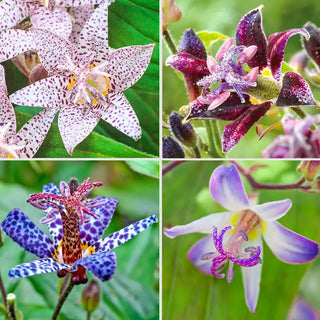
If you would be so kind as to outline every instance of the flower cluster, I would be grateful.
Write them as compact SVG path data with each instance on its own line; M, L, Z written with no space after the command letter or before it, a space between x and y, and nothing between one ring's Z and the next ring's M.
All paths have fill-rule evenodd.
M285 215L289 210L292 204L290 199L265 203L260 205L253 203L253 199L247 196L240 176L235 165L229 167L222 165L215 169L211 177L209 186L212 197L217 203L228 210L228 212L210 214L188 224L176 226L169 229L165 229L164 233L171 238L195 232L207 234L204 238L200 239L188 252L188 259L203 273L221 278L225 276L221 271L229 261L226 277L228 282L232 281L234 274L234 265L237 264L241 266L244 286L246 303L252 313L256 310L260 287L261 270L263 259L262 254L263 250L262 237L275 255L282 261L294 264L305 263L314 259L319 254L319 244L286 228L276 221Z
M308 40L310 36L306 29L292 29L270 35L267 39L262 26L261 6L251 11L242 17L237 27L235 37L235 45L232 38L226 40L216 54L215 58L207 55L204 45L199 45L200 39L187 29L182 39L182 43L188 43L189 48L182 44L177 54L169 57L166 64L183 73L185 77L189 94L192 98L189 113L185 120L200 119L216 119L233 122L225 126L222 138L222 152L229 152L258 120L266 114L273 104L280 107L316 106L316 102L308 84L299 74L291 71L282 74L282 67L285 47L289 38L296 34L301 34Z
M52 183L43 187L43 193L30 195L28 202L45 211L45 217L39 221L47 224L52 240L48 237L19 209L13 209L0 225L3 231L26 251L35 255L41 259L16 266L9 271L9 278L29 276L57 271L59 278L71 273L72 281L76 284L87 282L86 269L103 281L111 280L116 268L116 256L113 249L123 244L159 220L155 215L136 222L120 230L102 238L103 233L110 223L116 207L118 203L117 199L106 197L99 197L91 199L85 199L92 189L103 184L100 183L90 183L88 178L80 186L75 178L68 183L61 181L60 190Z
M115 0L58 1L50 1L43 4L39 1L17 1L8 0L0 2L0 15L3 19L0 25L0 63L11 58L22 72L28 76L30 85L17 91L10 96L10 102L20 105L34 107L42 107L49 111L36 121L41 121L39 132L32 130L30 134L39 138L37 148L39 148L47 132L42 127L49 128L56 113L59 112L58 121L59 130L66 149L72 156L74 148L91 133L101 118L123 133L136 140L142 136L139 121L133 109L123 92L139 80L148 66L153 50L154 44L131 46L115 49L109 47L108 40L108 8ZM71 7L68 12L62 7ZM23 20L30 15L30 21ZM19 23L18 28L10 29ZM100 5L95 9L96 4Z

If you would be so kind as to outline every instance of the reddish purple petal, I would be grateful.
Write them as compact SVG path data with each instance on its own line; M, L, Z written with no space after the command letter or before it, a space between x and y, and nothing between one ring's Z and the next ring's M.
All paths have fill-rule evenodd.
M223 152L228 152L236 145L237 145L241 138L246 134L253 124L259 120L268 111L272 104L273 103L269 101L259 105L254 105L246 110L244 113L233 122L227 125L224 130L222 140Z
M0 30L8 29L13 27L26 18L30 13L30 7L32 7L32 5L20 0L4 0L0 2Z
M267 66L267 41L262 25L262 17L261 13L262 5L246 14L240 21L237 27L236 34L236 45L243 45L247 47L253 45L257 46L257 52L251 60L246 63L252 68L259 66L260 70Z
M225 102L218 106L210 110L207 109L208 104L201 108L197 107L192 108L191 105L191 111L187 118L188 119L216 119L228 121L235 120L249 108L253 105L249 101L250 97L247 95L245 95L246 102L242 103L236 92L232 92L229 98ZM192 104L195 105L195 103Z
M137 117L132 107L122 92L121 94L111 94L107 96L109 104L105 112L101 114L101 118L113 126L113 127L127 135L137 141L141 136L141 128Z
M281 32L275 33L270 35L268 39L268 43L267 58L268 66L271 71L274 78L279 81L281 77L281 66L284 56L284 52L286 44L290 37L296 34L301 34L308 38L309 38L309 34L306 30L302 28L298 29L292 29Z
M207 56L206 49L202 41L201 40L195 33L192 29L188 29L186 30L185 30L179 46L179 52L182 52L187 53L197 58L205 61L207 60Z
M301 76L294 72L288 72L284 74L281 91L276 102L276 106L280 107L293 106L315 106L316 103L309 85Z
M304 28L308 31L310 35L310 39L308 40L307 41L304 37L303 40L304 46L308 54L313 60L320 69L320 28L318 28L313 24L309 22L304 25Z

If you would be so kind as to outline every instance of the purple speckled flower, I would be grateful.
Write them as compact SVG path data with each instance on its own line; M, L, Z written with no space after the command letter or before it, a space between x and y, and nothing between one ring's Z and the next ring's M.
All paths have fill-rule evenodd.
M188 252L188 258L199 270L206 274L212 274L219 277L224 276L219 272L229 259L229 267L227 271L227 280L232 281L234 272L233 267L235 263L241 265L245 294L246 303L251 312L255 311L259 294L260 286L262 254L262 236L273 253L281 260L288 263L296 264L309 262L317 256L319 251L318 243L304 237L282 226L277 220L285 215L291 206L291 200L275 201L258 205L250 203L239 174L235 165L229 167L222 165L215 169L210 180L210 191L213 199L228 210L228 212L211 214L188 224L163 230L170 239L180 235L196 232L209 234L194 245Z
M108 47L107 17L108 13L108 6L114 1L105 1L94 12L84 26L75 44L58 36L42 30L36 29L31 30L37 48L37 52L43 66L52 76L34 83L16 92L10 96L11 102L21 105L50 108L60 108L58 124L62 139L69 154L73 153L74 148L90 134L101 118L125 134L136 140L141 137L141 128L134 110L122 92L138 81L145 71L149 63L153 50L154 44L130 46L114 50Z
M71 272L72 280L75 284L87 282L86 269L103 281L111 280L116 268L116 255L112 250L123 244L159 220L154 215L136 222L124 228L105 237L100 238L110 223L118 200L113 198L101 197L85 200L88 208L90 203L91 215L81 225L79 216L73 205L69 206L66 202L59 202L60 193L57 187L52 183L43 187L44 194L51 195L57 203L50 202L42 205L46 215L44 219L48 225L52 240L48 237L19 209L12 210L0 225L3 231L26 251L35 255L41 259L16 266L9 271L9 278L24 277L57 271L60 278ZM65 183L60 184L60 189L71 197L76 193L80 193L84 196L83 184L79 186L75 179L71 179L69 186ZM93 188L88 188L86 194ZM47 218L54 216L54 220Z

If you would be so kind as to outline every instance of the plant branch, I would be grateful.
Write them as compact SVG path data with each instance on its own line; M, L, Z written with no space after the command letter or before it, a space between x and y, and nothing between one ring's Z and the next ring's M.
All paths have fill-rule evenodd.
M167 30L163 32L163 36L166 43L168 47L172 54L176 54L177 53L177 49L175 45L171 35L169 31Z
M7 298L6 298L7 296L6 291L2 280L1 273L0 276L0 289L2 298L5 306L7 307Z
M163 168L162 173L162 175L164 175L170 171L177 166L186 161L182 160L179 160L181 161L173 161L171 162Z
M203 120L203 121L206 131L208 139L209 148L208 151L209 155L213 158L221 158L221 157L217 151L216 148L213 136L212 128L211 127L210 120Z
M69 277L69 282L67 286L62 293L60 297L57 305L55 309L54 313L52 317L52 320L56 320L59 314L62 307L68 296L72 290L74 286L74 284L71 279L71 277Z

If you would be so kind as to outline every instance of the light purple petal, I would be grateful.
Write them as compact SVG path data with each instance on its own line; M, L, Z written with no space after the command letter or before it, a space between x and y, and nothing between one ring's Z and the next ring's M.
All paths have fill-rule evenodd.
M53 258L45 258L43 259L37 260L19 265L15 267L10 270L8 275L10 279L13 278L17 278L15 277L21 278L31 276L38 274L53 272L57 271L70 267L70 265L57 263Z
M88 201L99 203L103 203L102 205L92 208L89 210L98 216L97 218L90 216L90 220L88 222L79 225L81 242L90 246L94 245L101 237L109 225L113 216L116 207L119 201L115 198L101 197L97 197Z
M4 0L0 2L0 30L8 29L13 27L26 18L29 14L31 10L29 9L33 6L25 2L20 0Z
M97 253L103 251L107 251L112 250L128 241L150 226L154 223L158 222L157 216L153 215L149 217L136 222L101 239L94 245L95 249Z
M88 136L93 130L99 121L99 116L98 116L90 110L85 107L81 107L78 105L71 105L63 108L60 112L58 120L58 124L60 133L65 147L68 153L72 156L74 148Z
M212 260L206 260L200 259L207 253L215 251L215 249L213 243L212 234L209 234L209 235L196 242L190 249L187 255L189 260L201 271L206 274L210 275L211 273Z
M319 245L315 242L288 229L284 227L278 222L274 221L275 222L265 222L265 227L262 234L263 234L264 239L271 250L279 259L285 262L295 264L305 263L311 261L318 255L319 251Z
M246 304L251 312L255 312L256 307L259 295L260 287L261 274L262 264L258 264L252 267L241 267L243 281L244 287ZM250 245L255 247L259 246L262 250L262 241L259 235L254 241L250 241ZM261 253L261 259L262 257L262 251Z
M47 134L55 116L58 110L54 108L48 108L41 111L35 116L26 123L19 131L17 135L21 140L25 142L25 148L19 151L19 158L32 158L38 150L42 144Z
M117 92L121 92L125 90L130 87L140 79L146 70L150 61L153 49L155 45L153 44L147 44L149 45L131 46L125 47L115 50L110 54L109 59L109 63L105 67L100 69L110 74L109 80L113 91Z
M107 97L109 104L105 112L101 114L101 118L110 124L118 130L122 132L137 141L141 136L141 129L139 121L132 107L122 92L121 94L109 94Z
M38 81L24 88L17 91L10 96L10 101L18 105L30 106L41 107L52 107L59 108L65 106L69 104L66 98L66 91L69 81L68 77L55 76L51 76L51 77Z
M293 307L292 305L289 316L287 320L319 320L319 316L315 308L314 308L306 301L302 299L298 298L294 301Z
M277 201L265 203L266 204L256 205L251 207L251 210L260 216L261 219L268 221L272 221L277 220L286 214L291 207L292 203L290 199L286 199L286 200Z
M30 50L34 50L36 48L36 44L33 40L32 36L29 32L24 30L19 30L12 29L8 30L0 31L0 63L13 58L20 54Z
M164 228L164 234L170 238L174 238L181 235L186 234L193 233L197 232L198 233L212 234L213 230L213 226L215 226L219 229L220 226L224 224L224 222L230 218L230 215L227 211L222 213L214 213L193 221L191 223L184 225L180 225L170 228L171 229Z
M33 26L38 29L44 29L54 33L67 40L71 34L72 26L71 20L69 14L65 10L60 8L56 8L55 11L51 12L45 7L38 7L32 14L30 18Z
M116 254L112 251L103 251L84 258L77 260L73 265L71 270L76 271L78 265L82 265L86 269L92 273L102 281L107 281L111 279L116 269Z
M110 4L114 2L114 0L106 0L97 8L87 21L84 26L79 37L79 54L87 53L89 51L93 51L96 53L95 58L95 62L99 63L105 60L108 53L108 46L109 48L108 39L108 8Z
M33 254L40 258L47 258L51 257L54 251L54 247L52 241L19 209L13 209L8 215L4 221L0 225L3 231L13 240L21 246L24 250Z
M249 201L247 196L239 173L235 165L231 165L230 167L223 165L215 169L211 177L209 185L211 194L214 200L222 206L227 209L231 211L236 211L246 209L250 207Z
M83 6L70 8L69 13L72 16L73 20L72 27L72 31L69 40L74 43L78 43L80 33L87 20L88 20L94 11L95 10L93 5L85 5Z

